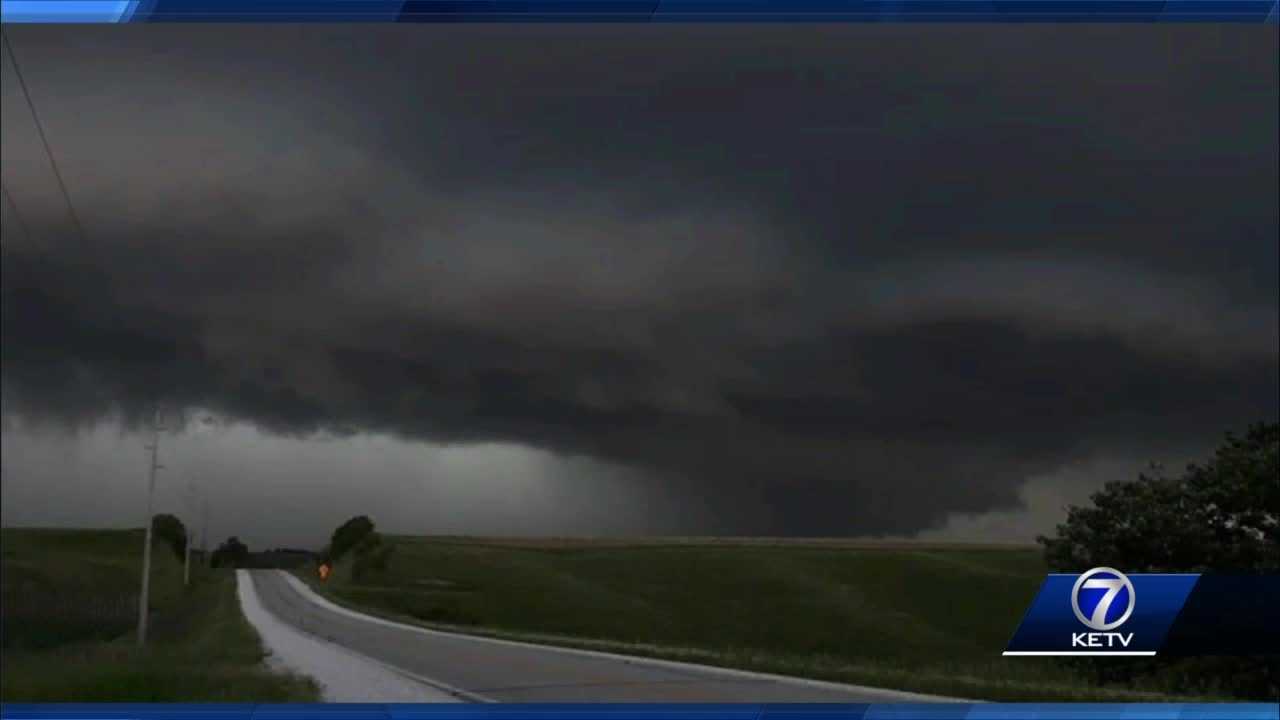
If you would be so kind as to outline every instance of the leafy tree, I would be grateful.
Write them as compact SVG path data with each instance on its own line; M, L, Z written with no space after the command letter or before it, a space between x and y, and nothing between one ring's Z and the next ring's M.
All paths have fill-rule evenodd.
M322 561L332 563L339 560L350 551L355 548L373 532L375 527L374 522L367 516L362 515L351 518L336 529L332 535L330 543L324 553Z
M153 517L153 533L154 537L168 544L180 560L184 558L187 542L187 531L180 519L171 514L158 514Z
M1266 423L1251 426L1243 438L1228 434L1224 443L1205 464L1190 464L1181 476L1169 477L1158 471L1142 475L1134 482L1112 482L1091 497L1092 506L1070 508L1055 537L1040 537L1047 563L1055 571L1078 572L1102 565L1132 572L1182 571L1273 572L1280 570L1280 469L1277 459L1280 442L1280 424ZM1250 699L1273 699L1280 694L1280 655L1257 657L1146 658L1129 662L1116 658L1094 661L1085 658L1071 664L1102 682L1140 683L1167 691L1212 693Z
M376 532L370 532L358 543L354 550L355 559L352 568L352 579L358 582L365 580L373 573L384 572L387 568L394 545L384 542L380 534Z
M1079 572L1103 564L1134 572L1175 571L1280 571L1280 468L1277 461L1277 449L1280 444L1280 423L1252 425L1242 439L1228 433L1225 444L1203 465L1191 464L1180 477L1168 477L1160 473L1140 475L1136 482L1112 482L1091 497L1092 506L1069 508L1066 522L1058 526L1056 538L1040 537L1048 564L1056 571Z
M247 565L250 558L249 548L235 536L232 536L215 550L211 558L211 566L216 567L243 567Z

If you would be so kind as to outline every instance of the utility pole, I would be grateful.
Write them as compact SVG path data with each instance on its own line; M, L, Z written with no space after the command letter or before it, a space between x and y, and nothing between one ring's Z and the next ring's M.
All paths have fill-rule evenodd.
M194 539L194 533L188 529L186 532L186 541L184 545L184 586L188 586L190 577L190 568L191 546Z
M198 492L196 486L192 484L191 480L189 476L185 478L186 490L184 495L185 517L187 521L183 523L184 535L184 550L183 554L184 568L184 586L189 586L192 547L195 541L194 520L194 515L196 511L196 500Z
M146 447L151 453L148 478L147 510L142 574L137 635L137 643L140 647L146 643L149 602L151 555L153 534L154 494L157 471L163 467L158 462L158 446L160 434L160 411L157 406L153 423L153 434L152 443Z
M209 510L209 505L207 489L203 496L203 518L202 527L201 550L202 562L207 566L209 565L208 542Z

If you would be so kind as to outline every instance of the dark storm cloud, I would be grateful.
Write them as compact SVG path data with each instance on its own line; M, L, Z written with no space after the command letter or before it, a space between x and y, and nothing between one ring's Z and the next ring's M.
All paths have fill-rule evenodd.
M88 231L83 243L71 232L11 75L5 74L4 177L31 232L24 238L5 208L3 284L4 412L76 425L121 412L135 420L158 395L175 406L208 408L281 433L384 431L436 442L506 441L619 462L647 471L655 488L714 508L720 523L691 531L829 534L905 533L940 524L947 515L1012 507L1026 479L1103 452L1126 457L1200 451L1224 430L1277 415L1277 44L1275 34L1254 28L1189 28L531 27L435 31L412 28L245 28L9 29Z

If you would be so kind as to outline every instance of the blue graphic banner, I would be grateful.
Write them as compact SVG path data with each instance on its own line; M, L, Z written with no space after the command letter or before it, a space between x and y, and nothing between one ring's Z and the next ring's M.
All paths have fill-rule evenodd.
M0 717L16 720L227 720L391 720L607 720L1019 720L1025 718L1039 720L1280 720L1280 707L1273 703L1210 704L1082 703L1058 704L779 704L775 705L725 704L519 704L490 705L352 704L303 705L203 704L89 704L70 705L6 704L0 708Z
M770 21L1091 22L1277 22L1277 0L395 0L0 0L0 15L5 23L241 22L444 22L545 21L675 22L694 21Z
M1004 655L1155 655L1199 577L1195 574L1154 575L1142 574L1125 575L1104 568L1077 575L1056 574L1048 576L1010 642Z
M1040 655L1234 655L1277 654L1280 650L1280 575L1125 574L1110 568L1096 568L1080 574L1052 574L1047 577L1006 649L1005 656Z

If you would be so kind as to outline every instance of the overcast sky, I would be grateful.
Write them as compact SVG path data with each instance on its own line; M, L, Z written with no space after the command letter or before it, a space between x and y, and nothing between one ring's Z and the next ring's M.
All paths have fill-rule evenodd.
M368 512L387 531L422 533L885 535L1028 541L1107 480L1129 478L1153 459L1175 467L1278 410L1278 40L1273 28L1194 26L486 26L268 26L5 27L83 228L77 233L7 57L3 76L3 520L6 525L141 525L146 461L136 422L157 399L169 407L158 506L197 520L187 484L209 496L215 540L236 533L253 544L317 545L346 516Z

